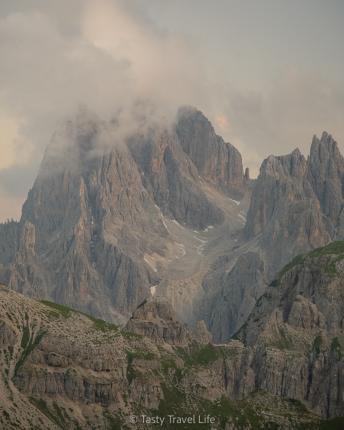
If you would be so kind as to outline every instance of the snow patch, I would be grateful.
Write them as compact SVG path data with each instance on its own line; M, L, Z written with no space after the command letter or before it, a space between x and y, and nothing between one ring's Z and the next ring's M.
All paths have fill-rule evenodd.
M184 228L179 222L174 219L174 220L171 221L176 224L178 227L183 228Z
M214 226L212 225L210 225L202 231L207 232L210 230L214 228Z
M236 204L238 207L240 205L240 201L237 201L233 199L229 198L229 200Z
M151 296L154 297L156 293L156 290L157 286L155 285L153 286L151 286L150 289Z

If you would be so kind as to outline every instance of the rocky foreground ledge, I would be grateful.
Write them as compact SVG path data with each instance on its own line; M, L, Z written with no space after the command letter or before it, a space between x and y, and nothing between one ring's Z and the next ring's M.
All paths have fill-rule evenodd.
M344 373L344 243L337 242L296 259L283 270L259 301L247 322L230 343L213 345L203 322L192 329L177 321L167 302L148 301L141 304L124 329L57 304L29 299L4 287L0 287L0 429L117 429L174 428L228 429L343 429L344 401L343 391ZM185 424L167 421L169 416L182 417L196 420ZM149 419L166 417L164 423L154 424ZM208 420L215 417L215 423Z

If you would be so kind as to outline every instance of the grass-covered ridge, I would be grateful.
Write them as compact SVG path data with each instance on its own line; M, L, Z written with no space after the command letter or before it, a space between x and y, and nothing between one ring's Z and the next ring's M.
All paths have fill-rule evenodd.
M107 322L101 319L96 318L83 312L73 309L65 305L60 304L53 302L45 300L41 300L40 302L47 307L51 308L50 314L56 317L62 316L64 318L68 318L74 313L80 314L85 316L92 321L95 329L103 332L111 330L118 330L118 328L115 324Z
M328 274L335 275L336 273L336 263L344 258L344 241L335 241L323 247L318 248L306 254L301 254L293 258L290 263L283 267L279 273L277 278L269 285L275 287L279 285L280 281L285 274L295 267L299 265L303 265L307 259L311 258L318 258L324 256L335 256L335 258L326 265L324 269Z
M43 305L47 306L52 309L52 310L51 314L57 316L61 315L62 316L65 318L68 318L71 314L72 312L76 312L75 311L67 306L53 302L46 300L42 300L40 301Z
M312 251L308 254L311 257L318 257L324 255L342 255L344 258L344 241L335 241L323 247L318 248Z

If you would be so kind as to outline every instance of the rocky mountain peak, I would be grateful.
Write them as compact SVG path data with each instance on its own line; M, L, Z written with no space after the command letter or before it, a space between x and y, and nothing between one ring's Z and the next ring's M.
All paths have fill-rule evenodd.
M308 172L307 177L312 186L314 191L318 198L322 208L325 214L338 229L341 238L343 234L344 218L343 211L344 193L343 195L344 186L344 159L340 152L336 141L327 132L323 132L321 139L314 137L312 142L308 165Z
M260 171L260 176L270 176L276 179L285 179L289 177L295 177L293 178L301 177L304 175L306 167L306 160L298 148L297 148L290 153L290 154L279 156L270 155L267 159L263 161Z
M309 179L309 163L297 148L295 149L291 154L280 156L269 156L262 164L259 176L254 187L249 208L245 230L247 237L252 237L262 234L260 241L269 263L271 273L277 270L295 255L299 253L328 243L333 235L333 229L323 216L321 205L317 197L317 190L319 186L313 181Z
M314 136L312 141L310 153L310 165L313 167L321 168L321 170L328 169L334 165L338 165L343 166L343 158L339 150L338 145L331 135L324 131L320 139L316 136ZM331 171L326 172L331 174Z
M239 195L243 193L244 189L244 178L241 154L233 145L224 141L220 136L216 135L214 128L210 122L201 111L188 107L180 109L177 116L176 131L180 144L185 152L190 158L198 169L199 174L209 181L218 185L224 190Z

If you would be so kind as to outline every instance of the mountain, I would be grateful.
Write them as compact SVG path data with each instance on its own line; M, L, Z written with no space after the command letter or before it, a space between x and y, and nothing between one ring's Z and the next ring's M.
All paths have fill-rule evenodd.
M262 164L259 176L253 191L245 229L246 236L250 238L262 234L261 244L267 254L273 272L287 262L292 256L308 249L323 245L336 238L341 238L342 221L341 217L343 205L344 161L339 151L337 144L330 135L324 132L321 139L314 137L307 161L297 149L289 155L280 157L270 156Z
M336 238L341 238L342 221L341 216L343 208L344 160L339 151L338 146L331 136L324 132L320 140L314 136L307 161L297 149L288 155L279 157L271 156L264 161L261 167L259 176L253 191L245 229L245 235L249 238L262 234L261 243L268 256L272 270L279 268L293 256L300 252L320 246Z
M290 430L298 428L315 429L339 429L343 424L343 417L344 321L344 242L336 242L299 257L285 267L256 304L247 322L230 342L219 345L210 343L200 323L200 330L190 329L178 320L167 302L153 299L142 303L134 313L127 327L123 329L57 304L32 300L4 287L0 288L0 319L1 369L0 424L6 428L68 429L147 428L142 421L142 415L165 417L169 415L183 416L198 415L215 417L216 423L202 426L206 428L242 430L263 428ZM175 424L164 423L163 428L174 428ZM136 416L137 422L130 421L130 416Z
M325 131L320 139L314 136L309 155L307 159L296 149L290 154L282 156L271 155L263 161L258 178L254 183L241 245L225 258L219 261L205 276L203 284L206 291L198 318L205 320L216 341L220 342L231 337L246 320L255 303L279 270L295 256L324 245L334 240L343 238L344 176L344 161L337 144Z
M0 225L0 280L11 288L28 296L52 300L119 324L125 324L139 304L153 295L166 298L176 312L179 320L192 325L203 319L216 342L228 340L246 321L256 302L282 267L295 256L343 237L343 205L344 161L337 144L329 134L323 133L321 139L314 137L307 160L297 148L291 154L280 156L271 155L263 161L258 178L250 181L248 172L244 172L241 156L237 149L217 135L208 119L197 108L185 107L179 110L173 124L147 122L123 142L121 126L115 120L106 122L84 109L72 120L67 121L56 131L46 151L39 173L24 205L20 222Z
M105 122L86 110L81 110L75 118L61 125L54 135L46 151L36 180L23 207L21 219L18 224L0 227L0 239L4 245L0 250L0 279L11 288L32 297L46 298L115 322L124 323L138 304L151 295L151 291L160 285L160 293L176 299L174 289L176 278L178 284L193 275L201 277L200 268L204 245L208 238L220 238L222 248L225 242L224 230L239 229L238 210L231 197L242 196L247 192L247 181L244 177L241 156L235 148L216 135L212 126L202 113L192 107L179 110L175 125L146 124L142 132L134 132L127 142L118 142L120 129L116 121ZM195 291L185 291L191 303L198 292L196 286ZM220 229L213 235L211 229L218 225ZM207 157L201 159L199 149ZM208 262L201 267L205 271Z

